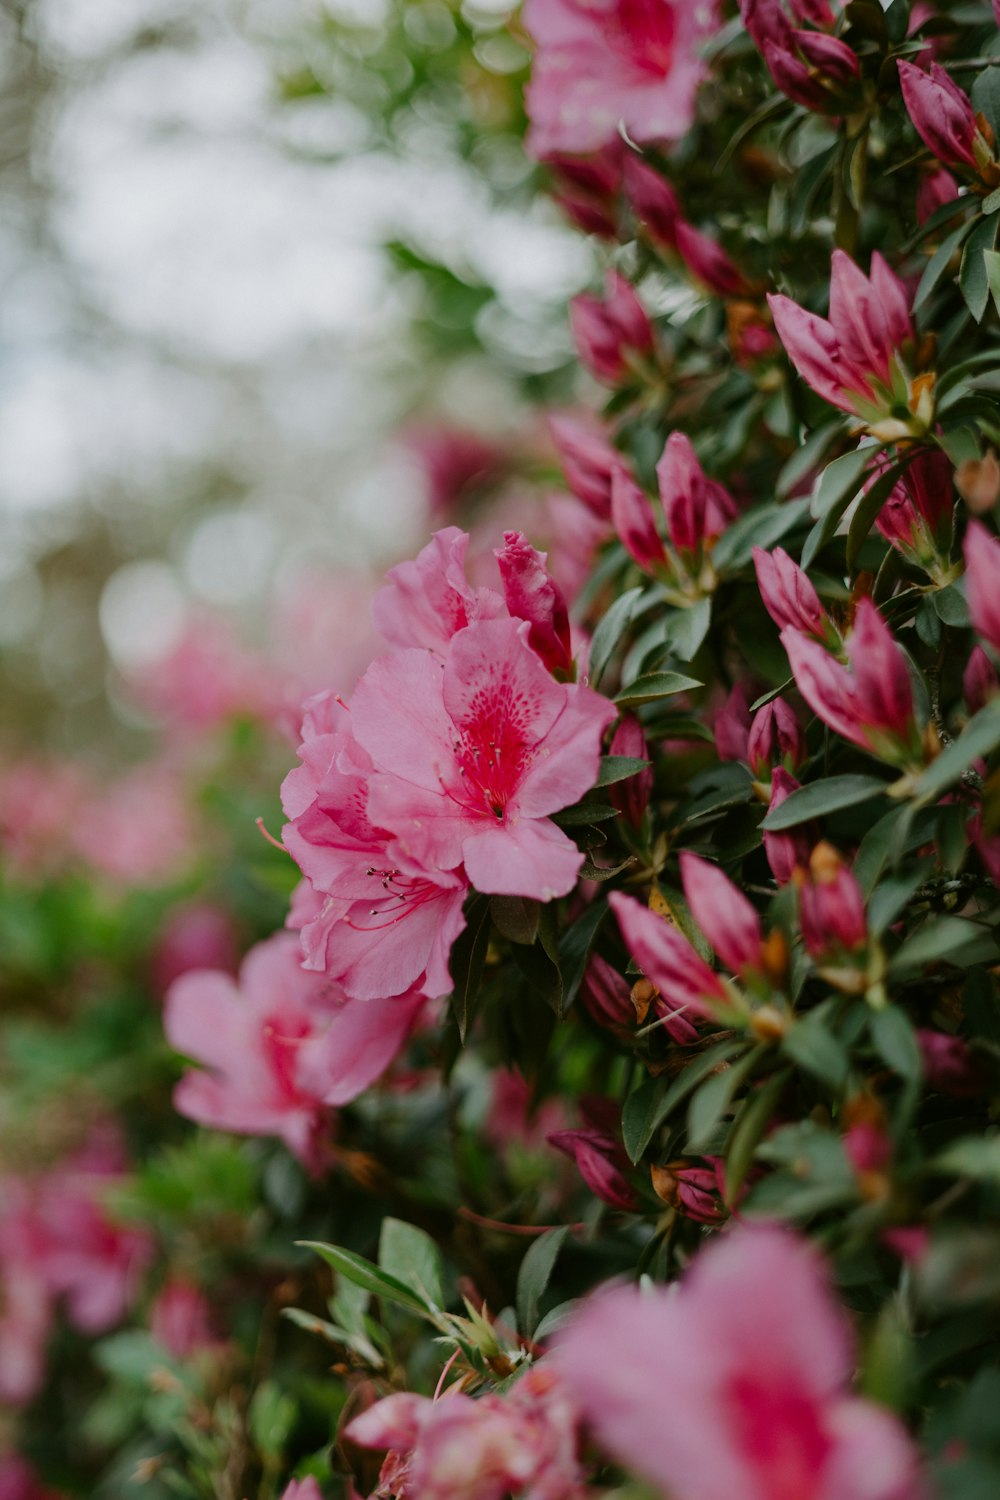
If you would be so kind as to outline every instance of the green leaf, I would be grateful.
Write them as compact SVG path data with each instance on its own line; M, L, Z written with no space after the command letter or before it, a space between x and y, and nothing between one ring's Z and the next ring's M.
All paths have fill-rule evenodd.
M790 1069L778 1072L747 1096L734 1122L727 1149L725 1179L727 1204L731 1207L737 1199L751 1165L758 1145L765 1135L782 1092L790 1076Z
M590 682L592 687L597 687L614 653L630 623L644 590L641 585L618 597L597 625L591 642L590 655Z
M933 810L922 811L905 830L901 826L911 815L911 809L905 805L893 808L869 828L861 842L852 869L866 899L870 897L887 865L913 849L918 848L932 837L935 818ZM896 848L897 834L901 831L905 833L902 847Z
M548 1285L557 1259L569 1232L569 1226L561 1226L538 1237L529 1248L522 1261L518 1273L516 1293L516 1305L519 1331L524 1338L531 1338L535 1332L538 1321L540 1301Z
M959 917L934 915L928 918L915 934L905 941L892 959L889 972L892 979L909 978L930 964L946 962L956 967L968 967L979 962L996 962L998 955L996 933L982 925Z
M878 778L860 775L841 775L826 778L793 791L784 802L768 813L763 822L765 831L776 832L797 826L802 823L870 800L885 793L888 785Z
M994 698L969 721L957 739L950 744L912 784L909 792L919 807L935 800L966 772L976 759L988 757L1000 744L1000 698Z
M633 1164L639 1161L663 1117L660 1112L668 1088L663 1078L646 1077L626 1099L622 1113L622 1134L626 1151Z
M515 945L511 951L516 965L532 990L545 1001L560 1020L564 1013L564 995L561 975L558 964L545 950L540 941L529 947Z
M490 904L490 912L493 923L502 936L515 943L530 945L535 941L538 931L540 902L531 898L512 896L492 896Z
M688 663L696 655L705 639L710 625L712 602L710 597L704 597L689 607L674 609L665 622L663 636L665 645L678 660Z
M353 1252L340 1247L313 1241L297 1241L298 1246L314 1251L339 1274L376 1296L428 1317L436 1319L436 1311L410 1286Z
M776 482L776 494L784 500L800 482L814 472L820 460L836 436L843 429L843 421L838 418L818 427L807 436L784 465Z
M981 322L988 304L990 290L984 253L994 249L1000 225L1000 220L994 215L980 220L966 242L959 274L959 286L967 306L977 322Z
M923 1070L920 1050L913 1027L905 1013L898 1006L890 1005L872 1014L870 1025L870 1031L873 1044L879 1055L893 1071L908 1080L920 1080Z
M1000 136L1000 67L990 66L978 72L971 88L971 98L974 110L985 115L996 135Z
M666 671L646 674L638 678L615 697L614 701L619 707L628 708L662 699L703 686L700 681L679 673ZM607 757L604 759L619 759L616 757ZM598 785L608 784L600 781Z
M835 512L839 516L856 493L861 480L870 462L878 450L871 445L852 450L838 457L825 467L814 486L809 508L814 519L819 519Z
M608 755L602 757L600 771L595 788L602 788L619 783L642 771L651 763L647 760L635 757Z
M552 820L557 826L565 828L590 826L608 821L621 815L619 809L608 803L593 802L585 800L575 806L552 815Z
M701 1082L718 1068L744 1050L747 1044L743 1041L731 1040L714 1044L696 1057L673 1081L651 1117L650 1139L657 1128L672 1112Z
M563 933L559 946L559 964L563 979L563 1008L568 1009L575 999L586 970L595 937L608 912L606 901L602 897L594 900L572 926Z
M737 1062L712 1075L691 1098L688 1111L688 1147L693 1153L708 1147L719 1122L728 1108L735 1093L739 1089L765 1049L757 1046Z
M490 939L490 904L486 897L475 896L467 911L467 925L452 947L448 968L453 982L452 1008L464 1044L477 1000Z
M873 935L880 936L897 920L911 898L923 883L934 874L934 860L930 859L921 862L918 866L902 875L885 877L876 887L871 897L868 909L868 926Z
M925 268L915 296L913 305L914 311L918 310L930 296L948 269L953 256L971 230L974 220L970 219L962 223L945 238L937 248Z
M846 1082L849 1068L849 1059L843 1044L830 1030L818 1012L810 1012L791 1026L782 1039L782 1050L784 1054L837 1092L841 1090Z
M749 564L754 546L771 548L784 538L793 528L804 520L808 513L808 499L798 499L793 501L756 507L729 526L712 549L712 564L718 574L732 572ZM820 429L819 435L828 445L834 429L841 427L839 421L834 428Z
M1000 1184L1000 1134L987 1137L971 1136L958 1140L936 1156L929 1164L931 1170Z
M412 1224L386 1216L381 1225L378 1259L379 1268L397 1281L410 1288L426 1303L438 1308L443 1305L442 1275L442 1261L438 1247L428 1234Z
M250 1434L261 1457L272 1466L280 1462L298 1415L297 1403L291 1395L282 1391L274 1380L265 1380L255 1390L248 1409L248 1423Z

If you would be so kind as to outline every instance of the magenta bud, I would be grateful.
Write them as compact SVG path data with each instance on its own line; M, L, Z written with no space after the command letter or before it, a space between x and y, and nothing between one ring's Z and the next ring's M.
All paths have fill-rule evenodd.
M634 290L616 271L609 271L606 276L604 299L583 293L570 303L570 322L578 354L582 362L596 379L613 386L623 383L633 376L635 358L646 359L654 353L655 343L652 326Z
M717 866L690 851L683 851L680 856L680 868L685 897L694 919L723 963L733 972L742 976L761 967L763 939L760 918L750 902Z
M611 516L616 534L633 560L646 572L653 572L667 565L667 555L656 528L650 500L621 463L614 470L611 486Z
M720 296L740 296L748 290L746 279L732 260L719 244L681 218L677 220L675 233L676 247L690 274L710 291Z
M572 1158L586 1185L597 1197L613 1208L630 1211L636 1206L636 1194L628 1179L629 1161L623 1145L610 1133L596 1127L554 1132L547 1137L549 1143Z
M650 765L608 789L609 800L635 828L640 826L652 793L654 778L653 769ZM649 760L649 747L639 721L634 715L624 714L609 746L610 755Z
M580 989L580 998L589 1015L599 1025L616 1034L630 1034L635 1030L636 1012L631 996L631 987L624 977L597 953L592 953Z
M670 539L677 552L697 557L704 547L710 547L737 515L736 505L724 487L706 477L687 435L675 430L670 435L656 469L660 495L666 517Z
M899 59L897 63L904 101L914 127L926 146L940 161L949 166L963 166L978 170L975 143L979 131L970 99L939 64L933 61L927 73L909 60Z
M916 1033L927 1083L931 1089L954 1098L971 1098L981 1092L984 1082L983 1073L978 1061L972 1054L967 1043L962 1038L930 1029L919 1028Z
M808 755L804 734L794 711L784 698L779 697L764 705L752 718L747 744L747 761L755 778L762 782L769 781L773 770L779 764L793 772L801 767Z
M681 213L680 202L671 184L637 154L630 152L624 158L624 182L626 195L637 219L652 241L666 248L674 248L676 241L676 226Z
M613 473L621 466L621 456L594 421L567 413L549 415L548 429L558 451L567 482L574 494L602 519L609 519L611 511L611 490Z
M971 713L976 713L1000 691L1000 679L993 664L983 648L977 645L973 648L963 675L963 695L967 706Z
M573 668L573 653L567 607L562 591L546 568L547 557L532 547L519 531L504 532L504 547L495 551L507 606L512 616L530 622L528 642L550 671L569 675Z
M1000 652L1000 541L979 521L971 521L968 527L964 543L967 600L972 625L978 635L996 650Z
M770 553L759 547L753 547L753 557L758 585L765 607L779 629L790 627L821 638L828 634L829 618L810 579L804 571L781 547L777 547Z
M809 863L809 878L802 883L800 894L800 923L803 940L807 950L817 960L825 961L856 952L868 944L868 931L863 896L857 880L830 844L820 843L812 852Z
M814 839L808 827L799 827L787 833L775 833L765 830L763 834L765 853L773 875L779 885L785 885L791 882L797 871L807 867ZM782 767L776 767L772 775L769 812L780 806L794 790L798 790L800 783Z

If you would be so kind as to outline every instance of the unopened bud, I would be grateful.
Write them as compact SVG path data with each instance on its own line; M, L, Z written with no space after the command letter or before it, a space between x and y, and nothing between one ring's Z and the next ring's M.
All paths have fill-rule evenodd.
M955 472L955 485L972 514L982 514L992 509L1000 497L1000 464L992 447L981 460L968 460L962 463Z
M772 1043L780 1041L789 1030L789 1017L773 1006L765 1006L753 1012L749 1024L751 1032L758 1041Z
M641 978L634 985L631 992L632 1003L635 1008L638 1024L641 1025L645 1023L651 1004L658 994L657 990L648 979Z
M768 935L761 947L761 965L763 973L774 988L784 989L787 983L790 953L786 938L780 929L775 928Z

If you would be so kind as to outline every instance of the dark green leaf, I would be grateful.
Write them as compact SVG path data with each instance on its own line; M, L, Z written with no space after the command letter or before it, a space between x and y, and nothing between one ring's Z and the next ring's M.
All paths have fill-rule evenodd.
M914 935L908 938L895 955L890 966L890 978L909 978L930 964L945 962L958 967L966 967L976 963L996 961L998 954L995 932L981 925L959 917L935 915L929 918Z
M559 967L545 950L540 941L529 947L515 945L511 950L516 965L532 990L550 1007L557 1017L561 1018L563 1014L563 988Z
M668 648L677 659L684 662L692 661L707 635L711 619L711 597L705 597L690 607L675 609L666 620L664 631L664 641Z
M856 570L859 551L866 540L883 506L918 450L914 449L901 460L890 463L863 494L851 518L848 531L846 555L848 571L852 573Z
M994 249L1000 225L1000 217L990 216L980 220L966 241L959 276L959 286L967 306L977 322L981 322L989 301L989 283L984 252Z
M691 1099L688 1111L688 1148L695 1153L708 1147L719 1122L728 1109L733 1097L754 1067L764 1048L758 1046L738 1061L714 1074L698 1088Z
M590 648L590 680L593 687L597 687L616 649L629 625L644 589L640 586L628 591L615 600L595 629Z
M897 1073L905 1079L918 1080L923 1072L920 1050L913 1027L905 1013L897 1006L891 1005L874 1013L869 1024L873 1044L880 1057Z
M600 771L595 787L600 788L615 784L627 779L643 770L649 765L649 761L634 757L608 755L601 758Z
M787 799L765 817L763 826L766 831L775 832L794 827L806 821L868 801L887 792L887 783L874 777L859 775L841 775L826 778L803 787L791 793Z
M993 699L970 720L958 738L949 745L916 780L910 790L917 804L924 805L936 799L953 785L972 765L975 760L989 756L1000 744L1000 699Z
M565 828L591 826L620 816L620 809L606 803L584 801L574 807L552 815L552 820L557 826Z
M663 1117L660 1112L668 1087L662 1078L646 1077L626 1099L622 1114L622 1130L625 1149L631 1161L637 1164Z
M530 945L534 942L538 932L540 902L529 898L510 896L492 896L490 904L490 912L493 923L502 936L515 943Z
M797 1021L782 1038L782 1052L836 1091L842 1089L847 1079L849 1060L844 1046L828 1027L823 1017L813 1011Z
M971 87L971 99L975 110L984 114L996 135L1000 138L1000 67L990 66L978 72Z
M675 672L656 672L641 676L618 694L613 701L620 707L627 708L662 699L703 686L700 681ZM598 785L608 784L599 781Z
M463 1044L466 1038L478 995L489 944L490 932L490 904L486 897L475 896L467 912L467 926L453 945L449 961L449 969L453 984L452 1007Z
M598 930L608 911L604 897L594 900L579 918L563 935L560 941L559 958L564 988L563 1005L566 1010L574 1001L585 973L592 946Z
M411 1288L424 1303L440 1308L443 1303L441 1254L433 1239L421 1229L407 1222L386 1216L381 1225L378 1259L379 1268L400 1283Z
M779 1098L790 1076L790 1070L783 1070L775 1074L747 1096L735 1120L727 1149L725 1179L727 1203L732 1206L737 1199L751 1165L757 1147L767 1131Z
M427 1315L431 1310L425 1300L409 1286L353 1252L333 1245L310 1241L298 1241L299 1246L315 1251L337 1272L374 1295L422 1314Z
M533 1242L522 1260L517 1279L516 1304L519 1331L524 1338L531 1338L535 1332L538 1319L540 1301L549 1283L555 1264L569 1231L568 1226L561 1226L542 1235Z
M947 271L954 255L971 229L974 220L968 220L962 223L943 240L934 253L925 268L914 299L914 311L918 310L929 297Z
M841 419L834 419L811 432L798 447L782 468L776 483L776 492L781 499L787 497L799 483L813 473L823 455L843 426Z

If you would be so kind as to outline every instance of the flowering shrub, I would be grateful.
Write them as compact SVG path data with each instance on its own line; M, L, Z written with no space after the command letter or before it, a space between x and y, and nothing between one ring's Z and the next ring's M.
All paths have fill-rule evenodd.
M532 43L527 145L562 212L593 240L604 286L566 309L582 368L578 405L548 411L549 456L502 455L474 435L441 431L428 443L437 532L373 596L374 646L343 616L329 654L358 666L353 686L224 645L176 651L143 693L168 717L169 756L100 794L71 767L9 767L0 796L8 847L3 1111L39 1123L28 1159L5 1158L0 1223L0 1388L9 1407L3 1492L414 1500L644 1500L972 1500L1000 1489L1000 1136L1000 797L1000 495L997 315L1000 308L1000 36L988 5L760 0L698 5L672 0L529 0L513 31ZM271 846L250 840L269 795ZM298 766L279 734L295 718Z

